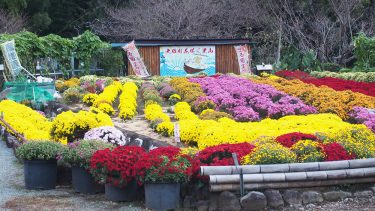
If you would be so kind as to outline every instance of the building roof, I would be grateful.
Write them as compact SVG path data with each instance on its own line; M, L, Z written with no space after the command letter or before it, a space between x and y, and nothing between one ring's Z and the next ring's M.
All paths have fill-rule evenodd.
M155 39L151 40L135 40L136 47L137 46L141 47L148 46L189 46L210 45L233 45L246 44L253 45L257 44L255 42L251 42L250 39L200 39L178 40L170 40ZM113 43L111 43L112 48L119 48L123 46L132 41L133 40L124 40L123 42Z

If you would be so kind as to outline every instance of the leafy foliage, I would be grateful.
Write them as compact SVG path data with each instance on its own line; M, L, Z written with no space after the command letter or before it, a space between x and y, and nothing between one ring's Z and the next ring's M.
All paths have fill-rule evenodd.
M375 37L367 37L364 33L360 33L358 37L355 40L355 48L354 53L357 58L355 65L357 69L370 70L375 71L375 69L371 69L371 68L375 68Z
M61 156L64 162L68 163L71 165L82 167L88 170L90 166L90 161L93 154L98 150L100 150L108 148L110 149L114 148L114 145L98 140L80 140L82 141L77 141L69 144L67 149L62 152Z
M64 150L64 146L61 144L56 142L48 141L30 141L20 146L16 151L16 155L19 159L26 160L51 160L56 159L57 156Z

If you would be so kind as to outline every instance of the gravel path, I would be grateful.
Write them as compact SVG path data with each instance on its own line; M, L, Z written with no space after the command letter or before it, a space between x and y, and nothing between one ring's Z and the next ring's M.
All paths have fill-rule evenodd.
M103 194L91 195L75 194L71 187L59 187L55 190L39 191L27 190L24 188L23 173L23 165L17 161L12 150L6 147L4 141L0 141L0 210L91 210L124 210L135 211L146 210L143 205L143 202L129 203L115 203L106 200Z

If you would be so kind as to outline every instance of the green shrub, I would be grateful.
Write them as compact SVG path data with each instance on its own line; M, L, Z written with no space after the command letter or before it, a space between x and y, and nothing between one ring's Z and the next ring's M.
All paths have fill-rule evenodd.
M56 142L50 141L31 141L22 145L18 148L16 150L16 154L17 158L24 160L51 160L56 159L56 158L59 154L63 152L65 147L61 144Z
M109 148L111 149L115 147L113 144L102 142L104 141L96 140L80 140L82 141L77 141L70 144L69 145L63 152L61 156L63 161L73 166L77 166L82 167L86 169L89 169L90 165L90 161L93 154L98 150Z
M77 103L81 101L82 96L79 89L75 87L74 87L67 89L63 94L63 99L66 101L64 102L71 103Z

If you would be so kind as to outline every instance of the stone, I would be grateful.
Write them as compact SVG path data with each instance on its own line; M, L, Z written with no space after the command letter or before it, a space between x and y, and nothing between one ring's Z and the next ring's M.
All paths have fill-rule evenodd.
M278 190L266 190L264 193L267 199L267 205L273 208L277 208L283 206L284 206L284 201L281 194Z
M306 207L308 209L312 209L316 208L316 205L312 204L307 204Z
M198 211L208 211L209 207L209 201L207 200L201 200L196 202L196 207Z
M283 194L283 198L286 203L286 204L290 205L294 205L298 204L297 205L302 203L302 198L300 193L296 190L285 190Z
M230 211L239 211L241 210L241 206L239 200L236 195L228 191L224 191L219 195L218 206L221 210Z
M324 201L322 196L321 193L314 191L305 191L307 192L303 192L302 197L303 204L305 204L320 203Z
M354 196L360 198L367 198L373 196L373 192L371 190L367 190L365 191L358 191L354 193Z
M328 191L330 192L323 193L324 199L328 200L329 201L336 201L351 197L352 195L351 193L342 191Z
M375 194L375 186L374 186L369 189L372 190Z
M267 201L266 197L263 193L255 191L251 191L240 199L241 207L242 205L243 210L263 210L265 209L267 205Z

